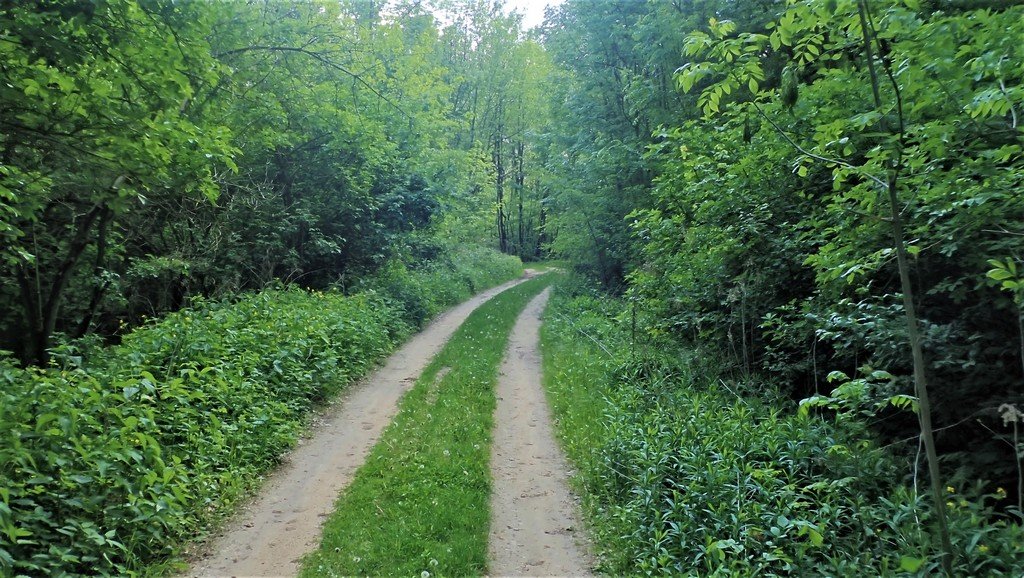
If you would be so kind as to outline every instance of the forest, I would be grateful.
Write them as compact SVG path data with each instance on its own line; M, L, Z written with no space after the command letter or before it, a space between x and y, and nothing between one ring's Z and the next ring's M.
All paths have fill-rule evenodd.
M553 288L539 335L546 391L600 574L714 576L1024 576L1024 3L1004 0L566 0L548 5L542 25L531 28L501 0L25 0L0 7L0 576L165 576L184 571L191 551L250 498L332 401L452 306L522 275L524 266L550 272L503 295L465 329L501 335L451 338L451 377L432 365L431 379L454 388L449 413L413 388L400 415L438 416L437 431L387 429L385 446L475 439L457 452L466 484L399 494L417 505L394 515L432 518L471 546L431 550L411 537L401 563L371 536L352 544L387 474L418 483L379 443L325 528L345 528L303 563L302 575L486 575L486 518L436 510L439 495L486 514L488 426L493 397L474 397L496 368L516 314L547 284ZM401 449L412 455L441 455L436 445ZM447 418L481 430L444 429Z

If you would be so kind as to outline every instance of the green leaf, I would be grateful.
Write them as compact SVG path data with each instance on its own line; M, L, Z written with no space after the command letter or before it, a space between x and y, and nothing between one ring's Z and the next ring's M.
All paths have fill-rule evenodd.
M901 556L900 561L900 569L909 572L917 572L925 562L925 559L906 556Z
M826 380L831 383L837 381L848 381L849 379L848 375L841 371L832 371L826 376Z

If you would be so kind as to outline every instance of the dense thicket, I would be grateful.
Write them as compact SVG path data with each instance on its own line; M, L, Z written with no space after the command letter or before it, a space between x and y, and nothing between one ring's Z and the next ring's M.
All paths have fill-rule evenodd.
M363 280L364 290L348 297L339 293L277 288L244 295L232 301L203 301L128 333L120 345L104 349L87 340L55 349L51 368L19 368L8 360L0 361L0 576L118 576L150 574L230 511L231 506L252 491L302 432L309 411L338 393L362 375L426 319L482 289L520 274L520 260L491 251L469 250L420 270L392 269Z
M556 194L558 232L551 247L614 291L630 295L633 336L692 344L734 372L735 391L769 399L778 391L843 423L865 423L908 459L907 476L918 469L917 441L927 458L934 551L933 567L960 573L971 548L958 541L942 481L955 475L986 478L995 487L1017 488L1001 506L1019 524L1024 496L1020 440L1024 342L1020 264L1022 249L1022 128L1021 8L1002 4L849 0L833 2L566 2L548 21L546 45L569 79L557 110L564 121L553 166L570 186ZM751 549L710 535L705 549L687 553L692 534L742 514L710 497L715 511L691 527L687 492L702 488L701 464L675 451L650 451L659 444L690 444L692 436L713 435L704 449L722 457L762 452L765 445L724 447L718 440L737 433L716 427L738 409L724 411L720 420L680 432L688 413L631 406L631 379L622 379L626 394L610 396L610 403L629 417L618 441L622 456L638 450L638 469L627 471L622 495L595 490L606 505L634 495L628 519L649 527L653 537L635 539L658 546L631 560L635 569L663 568L661 545L683 539L683 555L730 557L713 547L725 543L737 555ZM797 445L808 427L770 418L753 434L771 440L777 434ZM684 381L665 406L718 403L693 393ZM845 573L841 568L787 566L769 571ZM678 465L648 481L651 464ZM679 488L680 496L648 489L658 485ZM665 564L684 571L669 548ZM665 428L667 438L650 439L650 431ZM803 460L794 445L783 458ZM762 507L786 517L781 504ZM774 563L765 559L754 565L768 571Z
M262 287L277 279L311 288L344 287L394 258L412 264L435 257L461 242L494 243L507 252L533 258L540 250L540 187L529 178L535 154L524 119L540 123L546 114L539 87L546 74L545 54L536 43L523 40L518 18L504 15L497 3L471 1L452 3L447 10L461 16L444 24L417 2L399 3L384 12L373 2L165 2L41 0L6 4L0 11L0 127L0 268L0 348L15 350L25 362L43 362L55 335L116 334L120 325L182 307L191 295L220 296Z
M539 87L547 74L544 50L524 38L518 20L490 1L453 2L446 9L462 18L441 18L418 3L326 2L37 1L2 4L0 15L0 350L14 350L20 362L0 351L0 575L129 575L149 572L241 497L294 441L308 410L360 375L402 337L450 305L521 271L521 261L489 247L534 258L539 252L540 188L528 176L536 156L524 118L541 123L548 103Z
M935 576L940 567L938 536L932 529L935 513L926 495L902 476L906 462L872 441L863 421L850 419L832 421L794 411L786 398L752 395L718 366L717 361L666 339L638 344L631 334L629 301L604 297L570 282L557 287L542 328L546 382L564 445L580 472L579 480L602 555L602 570L612 575L761 576ZM1016 576L1024 566L1024 527L997 514L1011 496L1004 488L986 493L980 481L962 476L950 480L942 492L948 503L951 540L957 553L953 576Z
M559 232L552 247L613 289L630 291L642 330L708 348L741 374L766 376L796 400L822 393L813 403L871 417L872 425L893 440L917 441L914 413L895 408L916 395L888 190L896 194L924 354L923 374L931 386L939 451L958 458L946 463L1017 487L1021 447L1012 436L1019 423L1024 363L1019 266L1024 247L1022 180L1024 157L1021 6L935 2L695 2L601 3L569 1L548 22L546 47L572 73L559 110L568 129L562 130L567 188L557 194Z

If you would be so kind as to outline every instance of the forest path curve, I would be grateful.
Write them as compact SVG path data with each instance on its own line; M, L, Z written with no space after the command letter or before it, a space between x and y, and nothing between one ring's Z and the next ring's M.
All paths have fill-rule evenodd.
M554 434L551 414L542 384L542 368L539 347L540 318L550 294L550 287L532 300L520 316L510 336L496 391L497 401L491 463L493 481L491 501L491 526L489 542L489 572L493 576L592 576L594 564L581 528L577 505L567 485L569 468Z
M204 548L185 575L195 577L234 576L295 576L298 572L300 558L318 546L323 522L331 512L340 492L348 485L385 428L396 414L400 398L415 382L428 364L472 311L496 295L536 275L536 271L526 269L523 277L484 291L444 313L390 356L384 365L350 388L323 415L322 422L284 458L281 466L272 473L257 496L233 516L223 531Z

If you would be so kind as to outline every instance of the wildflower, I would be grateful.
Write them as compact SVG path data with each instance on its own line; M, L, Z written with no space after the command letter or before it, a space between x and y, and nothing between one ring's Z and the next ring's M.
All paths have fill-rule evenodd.
M438 561L436 559L432 559L429 561L429 565L433 567L435 567L438 565Z
M955 488L951 486L947 486L946 491L951 494L955 493Z
M997 499L1001 500L1006 498L1007 494L1006 490L1002 487L998 487L996 490L996 495Z
M983 544L982 544L978 546L978 548L979 552L983 553L987 553L990 549L987 545Z
M444 449L446 450L443 450L443 455L447 457L450 456L450 452L448 449Z
M428 571L425 570L421 572L421 578L430 578L431 575L429 571Z
M952 508L956 505L951 501L947 501L946 504L946 505L948 508Z
M1006 403L999 406L998 411L1003 421L1004 426L1011 424L1019 420L1019 421L1024 422L1024 412L1021 412L1015 405Z

